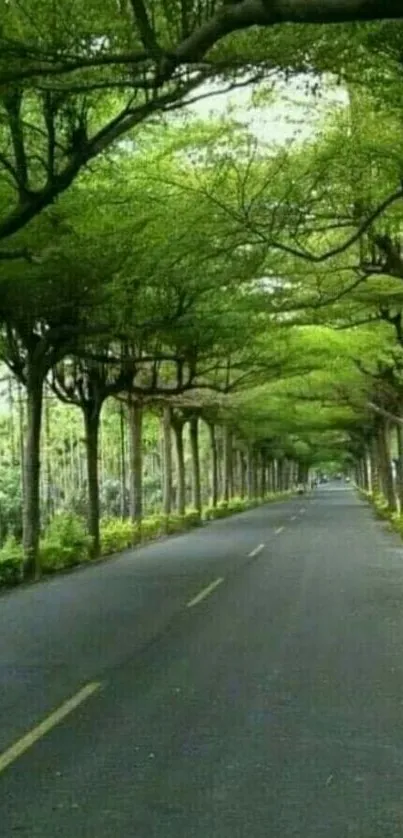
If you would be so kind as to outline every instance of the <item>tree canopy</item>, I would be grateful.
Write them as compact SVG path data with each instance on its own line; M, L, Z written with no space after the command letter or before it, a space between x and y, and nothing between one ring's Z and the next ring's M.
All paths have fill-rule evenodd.
M401 240L403 159L401 97L403 30L401 4L334 0L320 3L299 0L213 4L131 2L78 4L4 2L0 34L0 351L5 368L5 406L0 421L2 483L10 494L0 541L10 532L23 540L25 574L39 574L50 558L56 538L78 537L77 521L59 533L56 513L86 515L80 550L96 556L118 527L122 540L138 538L149 496L169 529L174 507L182 521L190 503L198 519L210 498L209 516L230 504L293 488L327 466L355 473L358 483L382 490L391 508L403 499L403 472L399 491L392 461L402 456L403 260ZM262 117L275 99L279 79L305 85L317 117L311 130L279 145L259 134L234 111L204 119L193 115L190 105L211 92L255 85L250 108ZM329 89L343 94L331 104ZM104 518L120 513L121 524Z

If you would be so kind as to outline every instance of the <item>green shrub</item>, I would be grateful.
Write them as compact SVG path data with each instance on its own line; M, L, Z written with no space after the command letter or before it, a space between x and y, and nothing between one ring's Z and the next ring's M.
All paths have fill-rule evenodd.
M184 519L186 528L191 528L199 526L201 522L202 518L198 510L194 509L189 509L191 510L186 511Z
M390 518L390 513L387 501L383 494L379 493L375 493L373 496L373 503L375 511L377 517L383 520Z
M224 518L231 514L230 511L228 507L228 503L224 501L220 501L217 505L213 511L213 517L216 519Z
M173 534L183 532L186 530L186 518L177 514L171 514L165 517L164 521L165 525L165 529L164 531L168 534Z
M0 586L11 586L16 585L22 581L23 575L23 549L22 544L18 543L14 535L7 538L0 551Z
M50 573L65 568L72 567L88 559L91 545L91 538L86 533L84 521L79 517L66 513L59 513L53 518L45 532L44 536L40 543L41 566L44 572Z
M164 528L166 525L166 518L162 515L154 514L156 515L148 516L142 520L140 529L142 541L147 541L160 536L166 532Z
M396 512L391 515L390 519L393 529L397 531L402 537L403 535L403 515L397 512Z
M100 526L101 546L101 551L103 555L120 552L138 543L141 539L141 533L139 527L128 519L116 518L102 519Z
M227 508L229 513L234 514L244 511L246 507L245 504L245 499L239 498L233 498L228 502L228 506Z

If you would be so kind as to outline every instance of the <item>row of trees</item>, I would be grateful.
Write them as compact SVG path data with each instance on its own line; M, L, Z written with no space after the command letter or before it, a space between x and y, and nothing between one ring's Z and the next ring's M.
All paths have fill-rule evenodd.
M387 421L400 426L402 350L402 259L400 250L403 152L401 140L401 26L384 23L354 27L278 29L226 40L215 49L216 35L190 58L183 45L214 29L218 21L255 22L248 1L215 9L182 7L182 17L136 3L100 8L94 0L92 8L78 9L75 4L37 4L36 17L21 4L7 4L2 34L7 60L0 68L2 119L0 123L0 236L6 242L0 258L1 357L26 395L23 477L23 534L26 574L39 574L40 496L45 391L81 412L86 453L88 521L95 556L99 549L99 435L104 407L113 401L116 426L127 423L127 457L120 458L130 492L130 511L123 491L121 510L138 520L142 513L144 410L159 411L162 417L163 502L166 513L172 504L171 435L176 443L176 502L180 512L186 503L183 428L187 426L194 506L199 511L204 490L215 504L220 490L224 499L235 492L255 494L295 482L324 458L362 465L371 449L381 472L388 451L379 442L388 435ZM220 77L231 86L252 78L270 77L274 69L290 74L303 71L323 90L338 77L348 95L348 105L332 112L314 139L277 150L262 144L230 118L206 124L166 115L205 80ZM331 3L335 18L379 16L374 3ZM210 433L209 478L201 481L199 434ZM260 23L275 23L281 4L273 12L262 6ZM301 2L310 21L327 14ZM174 41L182 58L174 60ZM216 481L221 462L221 490Z
M289 453L288 460L279 446L260 448L239 438L230 420L218 403L201 406L189 397L173 403L146 405L136 401L126 405L116 400L107 404L100 421L98 513L107 517L129 518L137 525L141 524L142 517L163 510L168 517L173 510L182 517L189 508L201 515L203 506L211 505L214 509L219 501L225 503L235 497L250 499L264 497L266 493L286 491L304 477ZM79 413L73 408L60 405L50 391L45 390L44 421L41 450L42 465L40 487L41 519L45 527L57 512L70 512L87 518L94 537L93 551L99 550L99 514L95 516L88 501L88 451ZM0 428L0 522L2 543L11 534L21 538L23 491L21 468L23 438L26 428L26 406L21 390L14 394L12 378L7 380L8 402Z

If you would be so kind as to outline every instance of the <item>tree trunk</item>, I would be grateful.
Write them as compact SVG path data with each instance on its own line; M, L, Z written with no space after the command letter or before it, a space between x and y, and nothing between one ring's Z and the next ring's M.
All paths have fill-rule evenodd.
M254 483L254 478L253 455L253 451L251 447L248 447L247 452L246 478L247 482L247 495L249 500L253 499Z
M241 489L241 464L240 453L239 449L233 447L232 466L232 497L239 497Z
M397 467L397 489L399 504L399 510L401 515L403 512L403 427L400 423L397 426L398 460Z
M371 491L370 472L369 456L367 448L365 448L363 463L364 461L365 488L366 491Z
M370 446L370 459L371 481L371 490L373 494L378 494L380 491L379 461L378 453L377 442L375 434L371 439Z
M52 483L53 483L52 464L51 439L50 430L51 421L50 412L50 399L49 394L45 401L45 445L46 467L45 495L46 509L46 522L49 522L52 518L54 513Z
M238 455L239 457L240 484L239 494L242 499L244 499L246 492L246 466L245 459L243 451L240 450Z
M261 498L264 499L267 493L266 470L266 459L265 455L262 451L260 456L261 462L261 482L260 480Z
M163 409L162 422L162 439L163 461L163 509L164 515L170 515L172 511L172 446L171 423L171 407L166 405Z
M282 492L284 489L284 459L282 458L277 460L277 491Z
M378 424L378 431L377 438L379 457L379 463L382 489L388 504L389 509L396 512L396 496L394 488L393 476L389 446L388 429L387 423L382 419Z
M120 510L122 519L127 517L126 494L126 446L125 423L125 415L124 406L121 402L119 411L120 421L120 475L121 489Z
M284 490L288 492L291 486L292 465L290 460L286 459L284 466ZM308 484L308 473L306 470L305 479L305 483Z
M209 423L208 427L209 427L211 450L211 503L214 508L217 506L218 498L218 461L217 448L216 431L214 423Z
M129 507L130 517L133 523L140 524L142 519L143 511L143 458L142 441L143 419L143 408L141 404L130 398L128 404L129 436L129 456L130 460L129 483Z
M88 404L82 407L84 416L87 471L88 495L88 506L87 521L88 531L92 541L90 552L92 558L98 557L100 553L100 512L99 489L98 459L99 453L99 433L101 409Z
M260 457L259 452L255 451L254 458L254 498L256 499L260 498L260 484L261 480L260 463Z
M32 362L28 361L26 389L27 399L27 427L24 454L23 470L24 474L23 483L24 488L23 521L24 573L27 578L40 578L41 572L39 548L40 528L40 448L43 396L43 377L41 371L35 370Z
M223 429L223 483L222 500L227 504L231 495L232 473L232 437L231 432L227 424L224 424Z
M25 477L25 470L24 466L25 454L25 434L24 425L25 425L23 389L20 381L18 381L18 420L19 442L19 455L20 469L21 491L22 505L24 508L25 487L24 489Z
M18 459L16 450L15 437L14 410L14 402L13 379L11 374L8 379L8 390L9 412L10 443L11 451L11 455L12 465L15 466L18 461Z
M267 466L267 491L270 493L274 491L273 472L273 460L269 459Z
M290 482L290 488L292 489L294 488L297 481L296 477L297 473L297 469L298 467L296 462L294 459L291 461Z
M200 469L199 444L198 435L198 416L193 416L190 420L189 427L192 464L192 505L199 512L200 516L202 512Z
M362 490L367 491L368 485L367 465L365 455L360 458L359 467L360 481L360 485Z
M175 437L177 474L177 510L180 516L184 516L186 511L186 480L185 461L184 450L183 429L184 425L183 421L176 418L172 425Z

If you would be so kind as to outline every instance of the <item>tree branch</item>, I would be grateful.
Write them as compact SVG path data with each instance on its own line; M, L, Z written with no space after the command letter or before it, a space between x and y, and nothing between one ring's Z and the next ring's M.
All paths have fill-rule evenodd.
M150 57L159 57L161 54L161 50L158 44L155 33L149 20L147 10L143 0L130 0L130 4L132 9L135 21L137 25L141 40L143 45Z
M401 0L241 0L241 2L223 3L210 18L197 27L174 48L166 52L157 72L155 82L156 87L169 80L178 66L185 64L194 64L203 59L210 49L226 36L240 30L246 30L252 27L269 27L284 23L307 24L324 24L393 19L403 19L403 8ZM3 53L21 62L28 59L30 66L1 73L0 85L36 77L64 75L86 68L127 64L129 66L148 62L155 54L155 35L142 2L131 0L140 35L146 47L146 52L140 52L94 56L90 58L82 56L68 56L64 62L59 56L32 51L28 52L25 45L4 43Z
M397 191L386 198L378 206L363 222L352 235L341 244L321 254L317 255L274 240L267 239L261 231L256 231L261 239L271 247L316 264L318 264L343 253L360 240L363 235L382 214L393 204L403 198L403 189L401 186ZM253 230L253 225L248 224L249 229Z
M371 410L397 424L403 425L403 418L391 413L389 411L370 401L366 401L366 406Z
M180 103L184 96L202 82L204 77L199 76L160 96L133 109L126 108L113 120L85 143L82 147L72 152L70 158L62 171L54 175L41 190L27 194L0 224L0 240L4 239L20 230L68 188L82 168L93 158L104 151L118 139L132 128L146 119L148 115L163 109L165 105L173 103Z

